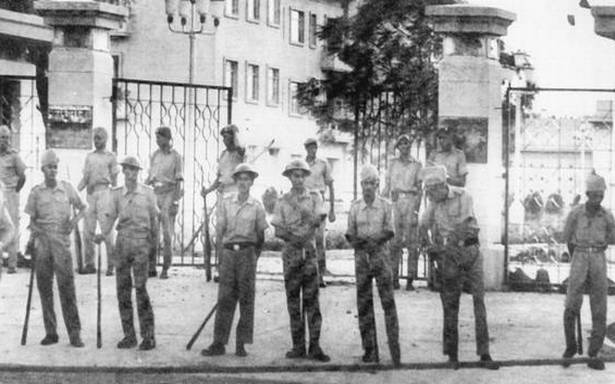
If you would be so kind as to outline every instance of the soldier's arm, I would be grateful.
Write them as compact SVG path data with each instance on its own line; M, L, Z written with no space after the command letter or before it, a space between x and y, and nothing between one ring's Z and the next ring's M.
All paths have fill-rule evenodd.
M150 237L152 240L152 245L155 241L153 240L156 239L158 235L158 231L160 227L159 224L160 211L157 204L156 197L153 191L149 195L150 202L149 206L150 224L151 222L150 231Z
M77 190L80 192L84 189L85 189L88 183L88 171L89 165L88 167L89 160L88 162L88 157L86 157L82 174L82 177L77 186Z
M385 178L384 187L381 194L382 196L390 199L390 192L391 194L390 187L390 171L391 165L389 164L385 173Z
M607 217L607 231L606 238L607 244L615 244L615 220L611 212L609 210Z
M112 154L112 159L109 166L110 168L110 174L112 188L117 186L117 180L119 172L120 171L118 165L117 160L115 154Z
M381 233L371 239L377 245L381 245L385 243L389 240L394 237L394 229L392 217L392 208L391 204L387 202L385 206L385 212L384 216L382 229Z
M118 206L117 195L115 191L111 191L109 203L104 209L103 215L103 219L100 224L101 228L101 240L104 240L109 234L112 230L114 224L117 219L118 213Z
M15 166L16 172L18 178L15 190L18 192L22 189L24 185L26 180L26 176L25 173L26 167L24 163L20 157L16 156L15 162Z
M422 244L429 244L429 239L428 232L434 224L434 214L435 208L433 202L427 202L425 210L422 215L419 221L419 239Z
M575 246L573 242L574 233L576 226L576 214L577 210L573 209L567 216L562 235L563 242L567 244L567 248L570 256L572 256L574 251Z
M265 236L264 232L268 226L266 219L266 214L264 209L262 205L258 202L257 216L256 221L256 233L257 237L256 250L257 259L260 255L264 244Z
M356 210L353 205L350 209L348 215L347 226L347 230L345 236L346 240L350 243L353 248L357 249L363 246L363 241L357 236L356 219Z
M5 248L6 245L10 243L14 240L15 232L15 227L11 219L6 206L3 206L0 215L0 250Z

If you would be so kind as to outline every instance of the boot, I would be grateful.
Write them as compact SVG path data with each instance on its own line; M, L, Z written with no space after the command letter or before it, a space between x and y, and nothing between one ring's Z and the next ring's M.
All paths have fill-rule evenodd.
M406 286L406 291L413 291L416 289L413 286L413 279L409 278L408 278Z
M330 357L324 353L324 352L320 347L319 345L314 343L315 344L310 344L308 355L309 358L320 362L328 362L330 361Z
M460 364L458 360L458 355L455 351L455 353L449 353L448 355L449 357L448 362L452 369L457 370L460 368Z
M244 343L238 341L236 344L236 348L235 355L239 356L240 357L246 357L248 354L244 347Z
M398 367L401 365L400 356L400 347L398 342L394 342L389 344L389 347L394 367Z
M566 348L564 353L562 357L565 359L571 359L576 354L577 348L577 344L575 338L575 328L576 316L573 311L569 309L565 309L563 322L564 324L564 332L565 336ZM570 366L570 361L563 361L562 366L566 368Z
M599 358L595 356L590 356L590 360L587 362L587 366L592 369L597 370L603 370L605 369L605 365L603 361Z
M167 279L169 278L168 274L167 269L163 269L160 274L159 278L162 279Z
M479 365L484 368L492 370L497 370L500 368L500 364L492 360L490 354L482 354L480 358Z
M294 346L291 350L286 353L286 358L291 359L305 358L306 357L306 353L304 345L300 347Z
M137 341L136 337L134 335L130 336L125 336L122 340L118 342L117 347L119 349L129 349L137 346Z
M59 339L58 335L56 334L48 334L41 340L40 344L44 346L45 346L57 343Z
M155 339L153 336L149 336L151 337L144 338L139 346L139 350L145 351L154 349L156 345Z
M375 349L371 348L367 348L362 358L362 361L366 363L379 363L379 358L377 354L376 353Z
M206 356L215 356L224 355L225 353L225 346L221 343L217 342L213 342L208 348L201 351L201 355Z
M79 348L84 347L84 344L81 339L80 336L79 332L71 332L70 336L69 334L70 344L74 347Z

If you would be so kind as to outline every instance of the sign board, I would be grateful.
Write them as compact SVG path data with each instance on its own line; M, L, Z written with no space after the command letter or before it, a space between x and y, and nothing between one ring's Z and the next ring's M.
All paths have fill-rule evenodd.
M47 148L78 149L91 149L92 145L92 106L72 105L65 105L59 106L49 106L48 113L48 128L46 132L46 138Z

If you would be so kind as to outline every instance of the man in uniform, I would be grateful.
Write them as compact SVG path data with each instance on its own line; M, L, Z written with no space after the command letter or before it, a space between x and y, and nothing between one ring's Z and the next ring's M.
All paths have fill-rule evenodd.
M334 210L335 200L333 181L331 174L331 168L326 160L316 157L318 146L316 139L312 138L308 138L304 144L307 154L305 159L310 168L311 174L305 179L305 186L308 191L319 193L324 202L325 196L325 188L329 189L329 205L328 218L330 222L334 222L336 218ZM325 242L325 221L322 221L315 234L315 241L319 272L319 283L320 287L327 287L324 279L324 275L326 271Z
M587 202L579 205L572 210L567 218L563 234L563 240L567 243L572 259L563 319L566 345L563 357L568 359L573 357L577 351L577 346L575 338L575 321L579 315L582 303L585 286L589 285L590 295L590 304L592 316L592 329L589 346L587 351L590 358L588 365L591 369L601 370L605 369L604 362L596 357L603 344L606 332L607 298L608 283L606 258L605 251L609 244L615 244L615 221L611 212L600 206L607 186L603 177L591 173L586 182L586 190ZM563 366L569 366L567 361Z
M108 203L110 194L110 187L115 187L117 183L117 177L119 170L115 154L106 150L107 136L107 131L101 127L97 127L94 131L94 138L93 138L95 149L86 156L83 172L83 176L77 187L78 191L87 190L87 200L88 207L84 222L85 267L82 273L87 274L96 272L95 264L94 239L97 222L101 223L104 218L104 210ZM111 234L105 241L107 259L107 276L113 275L113 246Z
M149 260L148 253L151 244L157 236L159 212L157 202L157 197L151 188L138 182L138 175L141 168L137 158L128 156L121 162L125 185L112 190L109 205L105 212L105 219L101 228L102 233L96 236L96 243L104 241L109 235L117 219L117 235L115 247L116 263L116 285L118 304L124 337L116 346L122 350L137 346L133 318L131 269L134 276L134 285L136 293L137 309L142 340L139 350L150 350L155 348L154 316L149 296L146 287Z
M243 163L237 166L233 174L238 191L237 195L226 198L222 203L218 218L218 229L221 233L223 245L223 256L220 262L220 277L218 291L218 308L216 314L214 332L214 341L209 347L201 352L204 356L221 355L225 353L225 346L228 341L236 305L239 301L240 315L236 331L236 355L242 357L248 356L243 344L251 344L253 340L256 268L257 260L260 254L264 240L264 230L268 227L265 211L261 203L250 195L250 189L258 174L248 163Z
M284 168L283 176L288 177L292 186L290 192L284 194L277 203L271 223L275 229L275 235L286 242L282 253L284 278L293 347L286 355L287 358L306 358L305 341L305 318L306 314L309 331L309 344L308 357L318 361L325 362L331 359L324 353L319 344L322 317L319 306L319 292L318 271L314 241L314 234L326 216L323 208L321 198L318 193L310 193L305 187L304 182L311 172L304 160L293 160Z
M374 315L372 289L372 281L375 277L383 308L390 351L394 365L398 366L400 362L399 331L398 321L393 289L392 273L388 258L386 244L394 235L391 204L384 198L377 196L379 180L378 171L371 165L366 165L361 172L361 185L363 193L363 198L353 202L349 212L346 237L355 250L355 268L359 325L362 341L362 345L365 352L363 362L378 362L379 358L377 353L375 320Z
M400 261L404 245L408 251L408 260L407 267L408 277L406 291L414 290L413 281L416 277L418 266L418 215L421 199L421 181L419 176L423 165L410 155L410 137L404 134L399 137L395 147L399 150L400 156L391 161L385 176L385 185L382 194L393 201L393 219L395 227L395 236L391 242L390 263L393 275L393 285L395 289L400 289L398 278Z
M81 326L77 306L69 235L85 213L86 206L82 201L77 192L69 182L56 180L59 160L54 151L48 149L41 158L41 165L44 176L44 182L34 187L30 193L24 212L30 216L30 223L29 227L34 238L36 251L35 266L37 285L40 297L46 334L45 338L41 341L42 346L58 343L57 325L53 302L53 276L56 275L60 299L64 320L69 336L70 344L76 347L84 347L80 335ZM73 208L77 210L77 214L73 216Z
M213 184L207 188L203 188L201 193L203 197L212 191L217 189L220 194L219 201L230 194L238 192L233 174L237 166L245 161L245 149L240 143L238 136L238 127L232 124L221 129L220 133L223 138L223 142L226 148L220 155L218 166L217 176Z
M10 244L14 241L15 237L16 229L11 219L4 197L4 193L0 189L0 252L4 251L7 247ZM2 269L0 264L0 277Z
M26 179L25 172L26 166L15 149L10 146L11 132L8 126L4 125L0 125L0 180L4 185L4 200L14 226L19 232L19 193L23 186ZM8 258L8 268L7 273L11 274L16 273L17 261L17 254L19 243L18 235L14 240L7 244Z
M499 365L491 359L489 352L489 339L485 306L482 261L478 240L478 224L474 214L472 198L464 189L447 184L447 170L442 166L424 168L423 177L428 204L421 219L420 230L422 241L431 245L435 254L441 280L441 290L440 294L444 312L443 353L449 357L449 361L455 369L459 367L458 358L458 317L460 296L464 282L469 284L474 306L476 344L481 366L490 369L498 369Z
M153 186L161 216L160 221L162 227L163 247L163 268L160 274L160 279L168 279L168 271L172 262L172 245L175 223L175 218L178 211L178 202L182 196L182 185L183 177L181 156L177 151L173 149L171 144L172 136L170 128L165 126L161 126L156 131L156 141L159 148L151 155L149 174L144 184ZM156 261L157 263L156 251L158 244L158 240L154 240L155 248L150 254L149 276L154 277L156 274Z
M464 152L453 145L453 140L454 132L450 129L441 129L437 134L439 150L431 152L426 164L429 166L443 165L447 171L447 183L452 186L464 187L466 183L466 177L468 173L465 156Z

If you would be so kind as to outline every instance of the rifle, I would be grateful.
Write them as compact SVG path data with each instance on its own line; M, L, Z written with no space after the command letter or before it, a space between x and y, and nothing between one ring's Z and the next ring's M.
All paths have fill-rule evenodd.
M212 277L211 268L211 242L209 230L209 217L208 213L206 195L203 199L204 205L204 216L202 226L204 234L204 265L206 273L206 280L207 282L211 281Z
M101 248L101 244L96 244L97 250L97 347L99 350L102 346L101 318Z
M77 273L82 274L84 270L83 257L82 245L80 231L78 222L75 226L74 232L75 242L75 250L77 261L78 268ZM74 215L77 215L77 212L73 212Z
M197 330L188 343L186 347L187 350L190 350L196 340L209 320L213 315L217 309L218 304L217 302L207 315L202 323Z
M31 309L31 303L33 287L34 278L35 270L35 254L34 239L30 238L27 245L25 253L30 255L32 263L29 281L28 293L26 307L26 312L22 332L21 341L21 345L26 345L30 313Z

